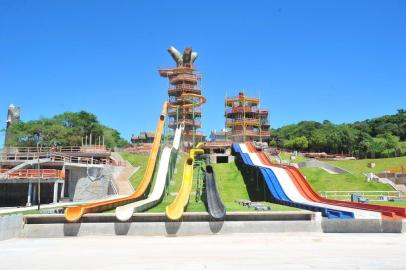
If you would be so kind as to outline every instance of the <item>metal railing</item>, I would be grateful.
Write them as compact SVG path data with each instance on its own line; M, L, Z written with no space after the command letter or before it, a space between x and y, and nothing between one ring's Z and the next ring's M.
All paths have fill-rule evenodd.
M356 194L361 196L367 198L372 201L377 201L382 200L382 197L394 198L395 199L402 200L406 199L406 193L399 191L321 191L323 192L319 192L321 196L325 198L336 199L340 200L349 201L351 200L351 196L352 194Z
M406 172L406 165L401 165L403 166L390 167L385 169L385 171L392 173L400 173L405 174Z
M230 131L226 132L226 136L254 136L252 137L257 136L269 137L270 135L270 131L260 131L262 132L256 131L250 131L246 130L245 132L243 131Z
M24 162L37 159L44 159L49 158L53 162L75 163L78 164L98 164L103 165L122 166L126 166L126 164L120 161L114 161L109 158L105 159L104 158L100 159L96 159L92 157L73 157L65 154L59 153L51 153L53 152L45 153L31 153L25 152L27 153L4 154L6 153L0 154L0 161L17 161Z
M267 122L261 121L259 119L251 118L244 118L246 119L241 118L237 118L235 119L227 119L226 122L227 125L244 125L242 124L249 125L253 125L257 126L259 125L263 125Z
M42 152L40 153L49 152L60 152L64 153L69 152L67 153L78 152L84 152L101 153L110 152L106 149L106 145L85 145L83 146L64 146L42 147L44 146L38 147L5 147L2 152L4 155L4 153L8 154L21 153L35 153Z
M245 96L244 97L238 96L229 96L231 97L226 97L226 102L235 102L239 101L254 102L258 102L261 100L257 97L253 97Z
M7 173L8 169L0 169L1 178L4 179L31 179L35 178L35 179L39 178L44 179L64 179L65 175L63 170L49 169L22 169L9 173Z

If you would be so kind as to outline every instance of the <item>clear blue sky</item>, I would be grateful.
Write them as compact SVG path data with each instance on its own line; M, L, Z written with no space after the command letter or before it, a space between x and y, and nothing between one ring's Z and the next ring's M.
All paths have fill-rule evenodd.
M406 1L399 0L365 1L241 1L119 1L8 1L0 0L0 120L6 119L7 107L11 102L22 108L22 120L28 120L49 117L61 112L85 110L96 114L102 123L118 129L125 138L142 130L154 130L161 105L167 97L167 80L158 76L157 67L168 67L174 64L166 50L172 44L180 50L190 45L200 54L195 64L203 74L203 92L209 100L203 109L204 132L223 127L224 94L234 95L243 88L248 95L261 95L263 107L270 109L270 120L273 127L305 120L330 120L337 123L354 121L392 113L406 105ZM3 132L0 137L3 142Z

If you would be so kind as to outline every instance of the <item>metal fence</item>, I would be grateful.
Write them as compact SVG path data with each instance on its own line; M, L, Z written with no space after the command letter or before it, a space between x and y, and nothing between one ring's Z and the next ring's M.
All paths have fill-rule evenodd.
M383 197L390 198L398 200L406 200L406 193L399 191L323 191L319 193L321 194L320 195L325 198L342 200L346 201L350 201L351 200L351 196L352 194L356 194L361 196L367 198L372 201L382 201Z

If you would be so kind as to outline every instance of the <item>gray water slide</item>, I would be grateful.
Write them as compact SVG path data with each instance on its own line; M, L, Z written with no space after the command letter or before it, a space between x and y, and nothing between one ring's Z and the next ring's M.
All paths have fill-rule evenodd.
M209 215L215 219L224 219L226 214L226 210L224 205L221 199L216 185L215 174L211 165L207 165L206 168L205 179L207 200Z

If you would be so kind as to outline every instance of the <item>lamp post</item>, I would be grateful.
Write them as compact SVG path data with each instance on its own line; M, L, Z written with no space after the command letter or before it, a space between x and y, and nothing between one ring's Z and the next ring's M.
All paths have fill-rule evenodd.
M37 162L38 167L37 165L38 173L38 194L37 198L38 212L40 209L41 198L40 200L41 193L41 189L40 185L41 181L40 174L40 164L39 155L40 157L39 150L39 144L41 143L37 142L37 158L38 164Z

